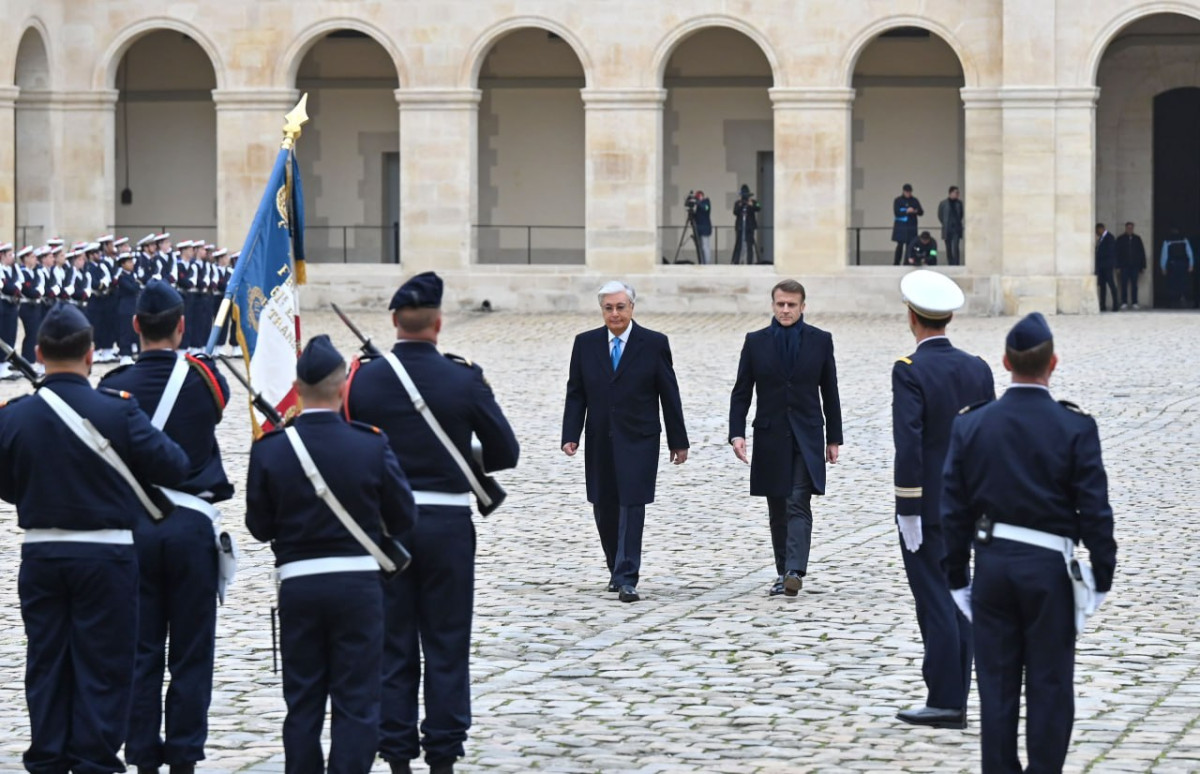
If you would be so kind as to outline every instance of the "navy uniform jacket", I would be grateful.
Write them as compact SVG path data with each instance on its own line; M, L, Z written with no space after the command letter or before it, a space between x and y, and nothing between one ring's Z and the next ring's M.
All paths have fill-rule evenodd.
M18 300L21 295L22 276L19 268L15 265L0 266L0 292L5 296L14 300Z
M74 435L42 399L31 396L10 402L0 414L0 498L17 505L19 526L24 529L58 528L72 530L133 529L145 510L125 479ZM187 475L188 461L183 449L153 426L134 398L126 394L93 389L84 377L71 374L50 374L39 389L50 389L105 436L140 482L177 488Z
M396 343L393 349L445 432L465 459L471 460L471 435L476 435L482 447L483 469L488 472L516 467L519 455L519 446L512 429L497 403L480 367L456 356L442 355L431 342ZM381 357L365 363L356 371L347 390L346 411L348 417L379 426L392 442L392 447L413 488L419 491L462 493L471 491L467 479L412 404L390 364Z
M825 445L843 443L842 419L832 336L828 332L807 324L801 319L794 324L799 327L800 341L799 356L790 373L784 367L771 326L746 334L730 403L730 440L746 436L746 418L753 394L757 394L756 416L753 421L754 441L750 480L752 496L787 497L792 489L792 449L797 448L803 456L816 494L824 494L826 482Z
M332 410L300 414L292 423L332 492L373 541L380 542L384 524L389 535L399 535L414 526L416 514L412 493L386 438L377 428L359 423L348 423ZM316 494L282 428L264 435L252 445L246 488L246 525L251 534L260 541L271 541L277 566L299 560L338 556L358 556L367 553L330 509Z
M1095 270L1096 274L1113 269L1116 261L1116 244L1115 239L1111 233L1105 232L1102 237L1098 240L1095 251Z
M937 241L931 237L928 244L922 242L919 236L909 241L907 260L911 265L937 265L938 248Z
M586 428L584 447L587 497L590 503L617 503L623 506L648 504L654 501L662 430L658 415L661 403L669 450L689 449L680 395L667 336L631 322L631 329L615 374L612 367L607 327L602 327L576 336L571 358L560 444L578 443Z
M892 236L892 242L902 242L906 245L918 236L918 217L924 215L923 209L917 197L906 197L902 195L894 199L893 207L894 221ZM905 211L910 207L914 208L915 212L910 214Z
M897 359L892 372L892 410L895 453L894 476L897 515L920 515L924 524L939 524L942 475L953 423L962 408L981 402L996 399L991 369L982 359L954 347L947 338L937 337L922 342L911 356Z
M117 310L119 316L132 317L136 310L136 301L142 285L132 273L119 269L115 279L115 294L117 298Z
M233 494L233 487L224 471L214 428L220 422L230 394L227 382L217 371L215 364L209 359L186 355L190 368L163 431L182 446L189 459L189 470L186 480L177 489L215 503L230 499ZM159 349L143 352L135 364L114 369L101 379L100 386L133 393L147 416L153 417L176 361L176 351Z
M947 550L943 563L951 589L967 586L967 565L976 520L985 513L991 521L1035 529L1083 541L1089 551L1098 591L1109 591L1116 563L1116 544L1113 538L1113 514L1108 501L1107 482L1096 421L1071 404L1057 403L1046 389L1013 386L997 401L970 410L955 419L945 466L941 508Z

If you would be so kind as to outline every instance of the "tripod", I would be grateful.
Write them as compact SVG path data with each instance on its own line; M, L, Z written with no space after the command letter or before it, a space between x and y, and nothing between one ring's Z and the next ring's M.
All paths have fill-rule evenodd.
M689 210L687 220L684 227L672 262L676 264L680 264L679 256L682 248L690 232L692 241L695 247L698 258L701 254L701 248L699 238L696 231L695 224L695 216L693 210ZM691 261L684 261L681 263L691 264Z

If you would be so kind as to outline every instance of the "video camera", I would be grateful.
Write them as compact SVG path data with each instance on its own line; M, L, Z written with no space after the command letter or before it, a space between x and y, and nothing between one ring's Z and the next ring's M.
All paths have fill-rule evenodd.
M685 199L684 205L686 209L690 214L694 212L697 205L697 201L694 190L690 190Z

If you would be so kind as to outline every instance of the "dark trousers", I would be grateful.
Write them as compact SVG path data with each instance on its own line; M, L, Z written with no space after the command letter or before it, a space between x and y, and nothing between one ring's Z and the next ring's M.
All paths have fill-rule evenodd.
M813 484L802 454L794 450L792 470L792 488L788 497L767 497L770 528L777 573L783 575L789 571L797 571L802 577L806 574L810 550L812 530L811 500L813 491Z
M418 524L400 539L414 556L408 571L384 585L385 629L382 712L379 753L387 762L419 758L421 746L430 765L452 761L462 755L471 721L469 666L474 580L475 532L468 507L420 506ZM419 724L418 691L424 667L425 719Z
M136 630L138 569L135 547L76 543L42 543L23 546L18 588L27 644L25 687L31 730L30 746L22 758L26 769L35 774L107 774L125 770L117 754L125 740L136 647L130 633Z
M119 348L119 353L121 357L132 356L134 345L138 342L138 337L132 326L133 310L117 306L117 341Z
M19 313L18 304L7 301L0 301L0 338L11 347L15 348Z
M645 515L645 504L621 506L614 503L593 503L593 514L611 578L609 582L618 587L627 585L636 587L640 578L640 567Z
M37 337L43 313L41 303L20 303L18 315L23 328L24 335L21 350L22 357L32 363L36 361L36 347Z
M922 522L922 545L917 552L910 552L900 539L901 553L908 582L914 598L918 623L924 647L922 674L928 690L926 706L943 709L962 709L966 707L970 684L973 649L971 625L957 608L950 594L940 562L944 552L944 543L941 524Z
M1186 258L1172 258L1168 261L1167 276L1168 308L1184 308L1188 306L1187 302L1190 284L1190 278L1188 272L1188 262Z
M907 243L897 241L894 253L894 266L900 266L903 260L904 260L907 249Z
M184 312L186 323L184 335L180 347L186 349L199 345L197 343L200 325L200 320L197 311L197 305L198 295L189 291L180 291L184 301Z
M1138 304L1138 290L1139 272L1135 269L1122 269L1120 272L1120 296L1122 304Z
M961 261L961 236L944 236L944 241L948 264L951 265L960 265Z
M196 337L194 346L202 348L206 346L213 326L213 320L214 310L212 306L212 296L203 293L196 296L195 309Z
M977 545L972 605L977 677L981 708L982 771L986 774L1003 774L1023 772L1018 756L1018 724L1023 676L1026 696L1026 743L1029 774L1048 774L1062 771L1070 740L1074 712L1073 679L1075 634L1073 594L1060 552L999 539L984 546Z
M328 762L329 774L369 774L378 746L381 692L380 676L384 630L381 580L378 572L341 572L289 578L280 585L279 606L284 698L288 709L283 728L286 774L324 774L326 767L321 741L327 699L331 708L331 738Z
M756 263L758 259L758 252L753 231L749 232L744 240L742 232L736 230L735 243L731 259L731 264L740 264L744 244L746 250L746 264L751 265Z
M1118 291L1114 277L1114 270L1110 267L1098 269L1096 274L1097 278L1100 310L1105 312L1106 287L1111 291L1112 303L1112 309L1115 311L1118 307Z
M206 514L180 507L159 525L143 520L135 534L140 572L139 600L140 607L135 678L126 755L129 764L151 767L191 763L203 760L213 676L216 617L217 559L213 523ZM171 677L164 701L162 691L165 673L169 669ZM160 735L165 709L165 735Z

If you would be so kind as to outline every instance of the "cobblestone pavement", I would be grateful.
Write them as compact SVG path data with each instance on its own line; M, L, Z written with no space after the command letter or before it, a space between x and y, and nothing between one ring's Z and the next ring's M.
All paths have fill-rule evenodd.
M978 769L978 716L975 696L966 732L916 729L894 721L895 710L922 702L919 637L892 519L889 371L894 358L913 349L901 316L827 316L809 321L834 332L848 442L829 478L828 495L815 501L814 547L806 588L795 600L765 596L773 575L764 501L748 497L748 472L726 445L728 398L743 334L768 322L764 315L659 316L648 298L638 320L671 336L693 450L685 466L661 465L658 501L649 507L640 604L621 604L603 590L607 577L583 487L583 458L568 459L557 449L571 336L600 323L599 316L454 315L448 318L442 348L480 360L522 443L521 467L501 477L511 497L493 517L480 521L473 680L475 721L462 771L648 772L971 771ZM1123 313L1052 320L1062 361L1053 385L1056 396L1076 401L1098 418L1121 549L1114 591L1079 643L1076 722L1068 771L1200 771L1200 649L1197 601L1200 577L1186 538L1200 494L1199 317L1181 313ZM270 669L270 551L250 542L236 498L222 509L244 548L243 569L220 616L216 682L206 772L282 772L280 680ZM12 569L0 578L0 771L16 771L28 737L22 691L23 639L15 588L20 536L10 507L3 506L2 550ZM956 320L949 330L956 344L985 356L1004 386L1000 357L1010 318ZM228 469L242 493L249 441L244 401L234 400L220 431ZM346 352L354 345L331 314L307 317L306 333L329 331ZM357 315L379 342L391 338L385 314ZM0 385L0 396L18 394L24 385Z

